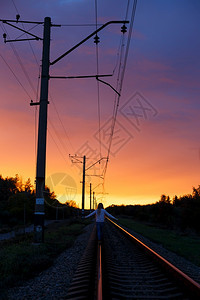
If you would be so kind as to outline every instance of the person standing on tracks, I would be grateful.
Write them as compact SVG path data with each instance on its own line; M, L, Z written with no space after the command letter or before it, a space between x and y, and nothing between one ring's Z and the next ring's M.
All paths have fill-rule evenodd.
M105 215L115 220L119 220L107 212L104 208L102 203L99 203L97 209L88 215L84 217L87 218L88 218L94 215L96 215L96 225L98 241L101 241L102 239L103 234L103 230Z

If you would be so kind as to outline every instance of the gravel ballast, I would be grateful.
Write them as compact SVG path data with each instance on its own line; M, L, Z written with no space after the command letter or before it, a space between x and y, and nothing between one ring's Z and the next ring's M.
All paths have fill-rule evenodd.
M64 251L54 262L53 266L41 273L33 279L26 281L23 286L12 288L8 290L8 299L22 300L33 299L42 300L65 299L68 290L74 274L81 258L87 245L89 238L93 228L94 224L90 224L84 228L84 230L82 234L78 236L72 247ZM187 260L167 250L160 245L153 242L132 230L126 229L130 232L137 238L147 245L192 278L200 284L200 268L196 266Z
M147 238L138 233L131 229L121 226L129 232L146 245L156 252L175 266L194 280L200 284L200 267L197 266L188 260L178 255L177 254L166 249L160 244L153 242Z
M36 277L33 279L29 280L22 286L9 289L7 295L8 299L23 300L33 299L42 300L65 299L69 287L78 264L83 254L87 244L94 225L95 224L90 224L85 227L82 234L78 236L72 247L64 251L55 261L53 265L48 269L42 272Z

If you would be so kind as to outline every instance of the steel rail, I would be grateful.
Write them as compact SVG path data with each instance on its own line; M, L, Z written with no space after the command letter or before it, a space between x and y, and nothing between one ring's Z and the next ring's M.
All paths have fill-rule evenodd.
M164 268L171 273L172 273L175 278L179 280L183 285L184 282L186 288L188 289L197 296L200 297L200 284L199 284L179 269L173 265L168 261L149 247L142 242L133 235L123 228L110 219L106 217L106 219L126 235L133 241L134 241L140 246L150 255L160 263L161 263Z
M102 246L99 242L97 245L96 230L96 226L94 226L93 230L89 239L88 244L80 261L77 268L70 286L67 293L66 299L71 299L69 300L76 299L74 300L81 299L93 299L102 300L103 298L102 283L103 279L102 274Z
M69 288L65 299L75 300L80 299L94 299L94 294L96 286L96 280L95 276L96 272L97 252L96 230L96 226L94 226L93 230L89 239L88 244L80 261L77 268L70 286Z
M102 250L100 242L98 245L98 254L97 261L98 267L97 265L98 269L97 288L97 300L102 300L102 254L101 252Z

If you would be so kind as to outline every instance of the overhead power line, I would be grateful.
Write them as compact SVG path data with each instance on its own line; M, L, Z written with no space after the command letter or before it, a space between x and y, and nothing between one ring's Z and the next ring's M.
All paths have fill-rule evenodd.
M36 56L34 50L30 41L28 40L29 45L34 59L36 64L39 68L39 73L37 86L36 97L36 101L38 100L39 84L40 74L41 70L41 66L40 66ZM66 137L69 142L69 143L73 150L73 147L71 143L68 135L62 121L55 103L52 98L51 95L49 95L54 107L56 114L63 129ZM50 121L52 123L50 123L58 139L62 145L63 148L66 152L65 148L66 148L63 141L62 140L58 134L52 122ZM19 11L14 1L15 0L12 0L12 2L15 8L18 15L20 15ZM35 117L36 119L37 111L37 106L35 106ZM40 24L37 24L28 30L31 30ZM61 156L64 157L63 152L59 149L59 153L62 153ZM24 29L26 29L24 23L22 23L23 30ZM23 33L23 34L18 37L20 37L26 33ZM60 147L56 144L57 148L59 148ZM36 132L35 133L35 138L36 136ZM50 133L50 128L49 131ZM36 126L35 129L36 130ZM36 120L35 121L36 123ZM36 148L36 145L35 146Z
M99 82L97 79L97 102L98 120L98 124L99 142L99 156L101 159L101 130L100 132L101 124L101 115L100 98L100 89ZM96 67L97 77L99 74L99 50L98 46L99 42L99 38L96 33L94 43L95 41L96 47ZM98 22L98 13L97 0L95 0L95 14L96 30L98 29L97 20ZM101 170L100 171L101 173Z
M24 65L16 49L12 42L10 42L10 45L13 52L21 68L21 69L24 74L24 75L28 82L34 94L36 95L36 91L32 82L25 67L24 66ZM6 33L9 38L9 35L4 25L2 24L1 26L4 31L5 33L6 31Z
M116 122L119 105L121 92L122 90L124 78L127 62L128 55L130 44L131 37L132 35L133 25L135 17L136 8L137 4L137 0L134 0L131 14L131 18L130 25L128 33L128 38L127 40L125 53L123 62L123 66L120 65L122 61L123 44L122 42L121 55L119 67L119 71L118 75L121 77L118 77L119 88L118 90L120 95L118 95L115 101L114 106L113 116L112 121L110 138L108 150L107 155L107 159L103 173L104 180L103 187L105 184L105 180L108 164L113 139ZM130 2L131 1L128 1L126 13L126 18L128 15L128 10Z
M115 99L113 114L111 133L108 152L106 164L104 171L104 179L105 181L105 176L109 159L112 143L113 138L119 103L124 77L127 60L130 41L132 29L132 27L130 26L128 38L125 55L124 56L124 60L122 60L123 53L123 49L124 45L122 39L121 48L121 53L119 57L119 73L117 85L117 89L112 88L118 93L118 97L115 96L116 101ZM95 26L97 30L94 32L79 43L52 62L50 64L51 66L82 44L91 37L96 34L94 39L96 44L96 61L97 79L99 74L99 52L98 45L99 39L97 33L101 30L106 26L113 23L124 23L124 26L121 28L125 27L125 23L128 21L112 21L108 22L99 28L97 22L97 0L95 0L95 16L96 22ZM99 88L99 80L97 80L97 101L98 118L99 136L100 157L101 159L101 134L100 130L101 126L100 93ZM13 51L30 86L36 95L36 100L38 93L36 90L36 92L28 75L18 54L12 46ZM43 23L49 26L49 31L47 34L50 36L50 27L52 26L50 18L45 17L46 21ZM64 149L64 145L54 126L53 126L55 133ZM59 116L57 109L56 108L57 115L60 121L64 130L64 126ZM129 6L130 0L129 0L127 6L126 17L128 14ZM50 74L41 77L45 79L45 83L49 75ZM33 48L31 49L33 56L35 55ZM17 8L13 0L12 1L18 13ZM45 99L46 102L45 105L48 104L48 99ZM136 8L137 1L134 1L135 7ZM34 58L37 64L36 55ZM49 68L49 58L47 64ZM109 83L103 82L105 83L112 87ZM48 86L47 88L47 97L48 95ZM38 175L38 178L44 178ZM29 32L24 31L27 35ZM50 38L49 36L49 46L50 44ZM6 23L10 20L5 20ZM65 130L64 131L67 137L67 134ZM68 26L67 24L62 26ZM22 32L23 30L19 28ZM75 25L78 26L78 24Z
M19 79L18 77L8 63L6 59L3 59L5 58L1 55L3 54L0 54L1 57L4 62L15 78L20 86L21 86L24 91L30 100L31 100L31 96L30 95L22 83Z
M102 23L98 23L100 24L94 23L96 24L62 24L59 26L73 27L79 27L90 26L95 27L97 24L97 26L101 26L104 24Z

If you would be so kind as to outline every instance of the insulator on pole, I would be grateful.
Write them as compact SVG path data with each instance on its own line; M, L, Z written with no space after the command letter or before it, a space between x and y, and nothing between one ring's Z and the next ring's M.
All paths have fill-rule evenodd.
M121 31L123 34L127 32L127 26L126 28L125 24L121 27Z
M17 23L20 18L20 15L18 13L16 16Z
M3 35L4 43L6 43L6 38L7 36L5 32Z
M97 34L94 38L94 43L98 44L100 41L100 39Z

